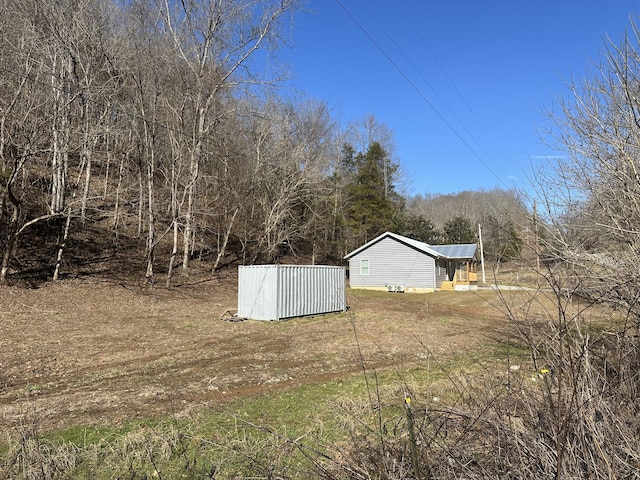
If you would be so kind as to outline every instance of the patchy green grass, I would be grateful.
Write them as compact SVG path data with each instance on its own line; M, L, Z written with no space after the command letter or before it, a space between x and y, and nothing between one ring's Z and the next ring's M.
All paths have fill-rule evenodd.
M41 436L35 441L28 436L10 445L0 445L0 472L19 475L39 468L62 472L60 478L305 478L313 478L317 472L313 463L320 458L329 463L340 456L339 446L348 444L354 435L403 435L407 428L403 400L408 394L417 408L451 405L466 401L476 392L476 381L488 390L503 387L505 375L530 376L529 351L519 342L485 343L471 350L438 357L424 351L420 364L379 370L368 370L321 383L282 388L184 414L111 425L74 427ZM6 465L17 452L21 464Z
M350 434L359 429L370 431L379 427L378 422L384 423L384 428L403 428L403 398L408 391L423 403L449 401L460 395L458 382L465 376L494 368L508 368L505 359L525 356L520 346L487 345L469 352L437 358L425 353L421 364L408 367L366 371L319 384L301 385L234 401L222 406L206 407L187 415L165 417L125 423L121 425L107 425L74 427L41 436L38 445L49 454L72 458L66 478L122 478L200 478L213 473L226 478L259 474L267 477L274 472L287 473L294 478L311 467L306 456L310 451L335 455L334 446L348 440ZM0 451L5 458L16 445L3 445ZM33 462L43 456L31 451Z

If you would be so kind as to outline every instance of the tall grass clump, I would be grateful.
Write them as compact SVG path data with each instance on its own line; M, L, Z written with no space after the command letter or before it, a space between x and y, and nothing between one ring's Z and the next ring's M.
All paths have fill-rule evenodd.
M318 476L327 479L459 479L486 478L540 479L621 479L640 478L640 403L638 395L640 368L637 324L628 312L621 312L602 302L578 296L584 285L558 267L550 265L544 277L545 285L538 290L524 290L516 293L499 292L500 307L508 318L518 342L528 353L527 357L503 358L484 362L474 370L461 373L442 365L448 387L439 387L436 396L430 386L413 392L405 385L392 395L382 395L375 389L376 404L371 408L343 405L342 418L348 440L336 448L336 454L318 470Z
M7 443L7 447L0 458L0 480L18 478L44 480L62 478L66 478L68 472L72 471L77 467L78 452L74 445L68 444L56 446L41 437L37 420L33 413L26 413L15 430L15 434Z
M234 426L220 426L215 432L198 432L198 424L207 420L194 418L186 422L165 421L153 425L144 423L128 426L126 432L110 434L99 440L85 443L60 439L37 432L37 418L30 417L30 423L24 431L8 443L9 447L0 458L0 479L37 479L42 480L65 479L173 479L259 478L271 479L296 477L302 471L295 442L272 429L267 430L246 422L239 422Z

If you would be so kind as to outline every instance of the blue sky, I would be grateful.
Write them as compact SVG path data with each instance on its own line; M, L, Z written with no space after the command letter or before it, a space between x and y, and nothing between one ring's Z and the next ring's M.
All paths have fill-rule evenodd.
M397 0L309 0L306 12L299 14L292 39L293 48L287 57L292 76L289 85L329 105L335 118L345 124L373 115L395 133L396 155L410 180L408 193L450 193L468 190L517 187L526 188L526 174L545 156L557 153L540 141L540 134L548 120L543 112L551 107L554 98L568 95L567 81L585 76L591 63L598 60L607 35L617 43L630 24L630 14L640 13L640 1L608 0L473 1Z

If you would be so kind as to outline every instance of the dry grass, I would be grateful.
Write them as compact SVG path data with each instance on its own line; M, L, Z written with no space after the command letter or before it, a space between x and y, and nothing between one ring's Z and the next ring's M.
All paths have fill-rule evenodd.
M48 285L36 290L5 289L3 311L12 313L3 324L1 420L6 433L0 476L30 478L287 478L366 479L429 478L633 478L638 466L637 367L640 363L635 336L615 330L620 316L601 305L589 304L553 284L544 289L438 293L426 295L350 291L350 312L281 322L226 322L219 319L234 298L234 278L218 282L204 282L173 290L139 288L82 282ZM42 433L71 425L110 424L105 437L95 428L87 440L55 441ZM116 426L137 418L166 418L132 424L119 431Z
M105 282L73 280L32 289L0 286L0 430L16 429L27 410L36 410L44 431L77 425L106 423L117 424L133 419L183 412L209 405L222 404L236 398L303 384L319 383L360 372L362 359L370 368L407 367L423 361L425 345L435 354L463 350L501 338L507 322L490 304L497 301L494 292L468 293L444 292L426 295L351 292L348 303L355 315L341 314L296 319L279 323L247 321L235 323L219 320L223 312L236 306L236 278L229 278L200 282L192 278L192 284L171 290ZM355 342L352 317L359 333L359 349Z

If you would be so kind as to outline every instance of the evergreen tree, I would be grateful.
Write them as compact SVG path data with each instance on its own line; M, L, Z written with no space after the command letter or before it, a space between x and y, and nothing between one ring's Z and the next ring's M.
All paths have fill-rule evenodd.
M474 243L476 239L475 231L472 226L470 220L464 217L457 216L445 223L444 227L445 239L447 243L454 244Z
M499 263L515 259L519 256L523 242L517 232L514 224L511 219L506 219L502 221L494 216L488 214L483 223L483 237L485 238L484 249L486 257L491 259Z
M389 180L389 169L395 166L389 162L387 154L378 142L373 142L364 155L346 147L342 150L345 155L343 161L346 171L352 170L354 174L353 181L347 188L349 198L346 212L347 222L352 233L352 240L356 245L363 243L388 230L395 230L397 226L397 219L403 199L395 191L395 186Z
M404 236L430 244L441 244L443 241L443 235L430 220L420 215L409 213L403 213L400 218L400 222L398 228L398 233Z

